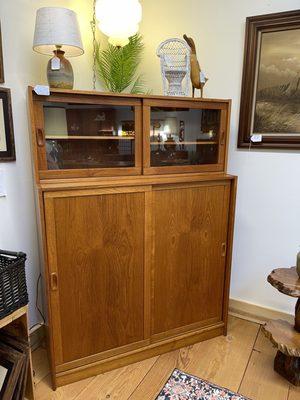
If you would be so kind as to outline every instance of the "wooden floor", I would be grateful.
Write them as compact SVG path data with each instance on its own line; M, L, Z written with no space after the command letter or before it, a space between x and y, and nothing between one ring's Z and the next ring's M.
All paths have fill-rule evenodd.
M40 348L33 353L33 359L35 371L37 400L51 400L55 399L72 400L102 400L106 399L131 400L154 400L156 396L175 367L187 372L238 392L254 400L300 400L300 388L295 388L273 371L273 361L276 351L261 332L260 325L237 318L230 317L228 337L219 337L159 356L60 388L55 393L51 390L45 349Z

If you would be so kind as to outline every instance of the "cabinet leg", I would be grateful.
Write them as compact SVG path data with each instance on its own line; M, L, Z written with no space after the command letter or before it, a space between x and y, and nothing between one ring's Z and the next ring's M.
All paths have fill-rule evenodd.
M296 304L295 311L295 330L300 333L300 298L298 298L298 300Z
M296 357L288 356L279 351L278 351L275 358L274 363L274 370L294 385L296 386L300 386L300 357Z

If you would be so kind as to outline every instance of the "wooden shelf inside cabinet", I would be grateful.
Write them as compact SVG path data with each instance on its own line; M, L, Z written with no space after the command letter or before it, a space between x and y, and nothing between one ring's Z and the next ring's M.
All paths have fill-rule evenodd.
M216 141L187 141L172 143L174 142L165 142L167 141L161 142L157 142L158 141L154 142L150 142L150 145L162 145L166 144L173 145L195 145L193 144L200 145L214 145L219 143Z
M6 317L0 320L0 329L4 328L15 335L16 334L23 337L27 341L29 342L28 319L28 306L24 306ZM33 372L31 355L30 354L29 366L27 374L26 399L30 400L35 400L34 387Z
M45 139L48 140L134 140L136 136L76 136L58 135L46 135Z

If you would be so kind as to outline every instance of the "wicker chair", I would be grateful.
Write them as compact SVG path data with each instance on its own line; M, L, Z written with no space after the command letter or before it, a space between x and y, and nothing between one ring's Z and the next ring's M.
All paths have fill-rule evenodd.
M160 59L163 84L164 95L171 96L187 96L189 92L190 72L190 48L184 40L176 38L172 38L165 41L160 44L157 50L157 55Z

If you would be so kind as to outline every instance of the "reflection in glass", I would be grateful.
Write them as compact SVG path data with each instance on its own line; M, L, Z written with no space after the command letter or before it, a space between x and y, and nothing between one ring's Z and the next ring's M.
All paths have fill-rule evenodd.
M65 104L46 103L44 107L46 150L48 169L64 169L97 168L131 167L135 165L135 133L134 110L131 106L95 105L87 105Z
M220 110L212 109L193 109L158 107L151 107L151 125L150 138L151 166L193 165L218 163L218 147L220 124Z

